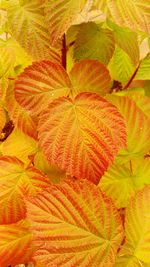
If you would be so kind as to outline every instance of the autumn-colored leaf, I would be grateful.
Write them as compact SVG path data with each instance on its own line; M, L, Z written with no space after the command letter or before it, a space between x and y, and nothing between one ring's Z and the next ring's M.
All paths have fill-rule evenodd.
M33 256L34 260L41 266L75 266L91 267L100 266L113 266L116 256L117 250L119 247L123 237L123 230L120 217L115 207L110 199L106 198L96 186L86 181L81 180L77 182L66 182L59 185L47 193L39 194L36 198L29 200L27 204L28 210L28 218L31 224L33 235L33 244L36 244L37 249Z
M105 95L110 89L111 82L111 78L107 69L103 64L96 60L83 60L74 65L70 73L70 77L73 85L73 94L77 94L83 92L96 92L102 94L100 95Z
M37 118L32 116L31 112L19 105L15 98L14 93L14 83L12 82L9 86L7 90L6 99L6 104L9 115L13 122L16 127L17 128L22 131L26 134L35 139L37 139Z
M103 0L104 4L102 7L103 9L114 21L115 22L121 26L127 27L135 31L142 31L148 33L150 33L149 20L150 7L149 0L137 0L133 1L125 0Z
M33 58L35 60L40 60L47 59L52 60L59 63L61 62L61 48L59 44L57 48L50 46L50 38L47 25L45 19L44 12L44 8L43 1L39 0L21 0L23 1L17 0L10 0L7 4L9 26L11 29L13 35L17 40L26 50Z
M45 109L41 115L39 123L39 138L40 145L49 162L52 164L57 164L61 169L66 170L67 173L78 178L84 178L92 181L97 184L100 178L100 177L104 172L112 161L120 148L125 147L126 139L125 125L122 117L115 107L97 94L87 93L81 93L73 100L66 97L62 97L55 100Z
M132 197L128 205L126 210L125 227L125 232L126 238L125 243L122 248L119 254L116 262L115 267L125 266L130 267L134 266L136 267L141 266L145 266L147 267L150 262L149 251L150 253L150 230L149 232L150 226L150 186L145 186L145 188L138 192L137 193L136 195Z
M31 241L32 239L32 234L29 229L29 225L28 221L24 220L20 221L15 224L12 224L0 225L0 266L3 267L9 266L11 265L13 267L17 265L17 264L24 263L24 264L30 261L33 250Z
M71 84L70 80L67 74L62 66L49 61L40 61L42 62L37 62L25 69L25 70L17 79L15 83L15 95L16 99L20 105L35 115L39 115L40 112L46 107L49 102L58 97L62 96L66 96L70 93Z
M85 3L85 0L77 0L79 1L73 0L57 0L59 1L52 0L48 0L45 2L45 6L46 20L48 22L50 35L52 43L56 43L57 40L62 37L62 36L74 22L82 9Z
M36 140L23 133L23 132L16 128L13 131L3 143L1 146L1 150L3 155L10 156L15 156L26 164L29 162L29 156L35 154L38 150L38 144Z
M102 177L100 181L99 186L103 192L104 191L110 198L111 196L114 201L114 202L118 208L121 208L126 207L131 196L137 191L143 187L147 184L150 184L150 160L149 158L145 159L141 158L142 159L138 159L130 161L124 164L114 163L111 165Z
M10 223L14 223L23 218L25 218L26 214L26 209L24 201L23 196L27 196L29 195L34 196L41 190L49 186L50 182L48 178L44 176L42 172L33 167L26 168L22 161L14 157L6 156L2 156L4 157L0 157L0 207L1 205L0 214L0 223L3 224Z
M111 95L107 95L107 99L113 103L118 108L120 112L123 116L125 120L127 128L127 149L125 150L121 150L119 153L119 158L121 162L127 161L136 157L142 156L149 151L150 147L150 121L149 119L136 104L135 101L130 98L126 96L119 96L114 94Z

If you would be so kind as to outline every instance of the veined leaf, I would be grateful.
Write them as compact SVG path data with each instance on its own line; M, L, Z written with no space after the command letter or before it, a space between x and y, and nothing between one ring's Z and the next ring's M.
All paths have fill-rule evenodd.
M67 74L62 66L49 61L40 61L42 62L37 62L25 69L25 71L16 79L15 86L15 95L16 99L20 105L35 115L39 115L40 112L46 107L49 102L58 97L62 96L66 96L70 94L71 83L69 78Z
M4 44L5 43L4 41L2 42L0 42L0 78L5 77L7 78L13 70L14 63L15 61L15 57L14 52L12 48L6 48ZM1 44L3 43L3 45Z
M66 174L65 171L63 171L56 166L50 164L47 160L45 156L39 147L38 150L34 157L34 166L39 169L49 177L50 181L54 183L58 183L64 178L66 178Z
M99 186L105 193L113 199L117 207L120 208L126 207L129 200L132 195L133 194L134 194L136 190L141 189L146 184L150 184L150 160L148 159L142 159L138 158L140 159L130 161L126 163L121 165L122 164L113 163L108 169L102 177L100 181Z
M114 36L116 43L118 46L119 47L126 52L131 59L133 64L136 66L138 64L139 60L139 51L138 40L138 36L136 32L133 32L125 28L120 27L117 25L109 21L108 24L112 29L114 34Z
M115 47L115 43L114 39L113 32L107 29L103 29L100 24L96 24L92 22L85 24L80 25L80 29L75 42L74 58L77 60L86 59L93 59L98 60L107 65L111 58L113 54Z
M6 100L6 104L9 114L9 115L13 122L15 126L26 134L35 139L37 139L37 118L32 116L31 117L31 112L19 105L15 98L13 89L14 85L14 83L10 83L8 88L7 91Z
M46 19L48 23L49 27L50 35L52 42L52 43L56 43L57 40L62 37L62 35L66 32L76 19L78 15L82 9L85 3L85 0L77 0L79 1L73 0L47 0L45 4Z
M81 266L85 267L104 266L113 266L118 248L123 238L123 230L120 218L117 210L110 199L106 198L96 186L88 182L81 180L77 182L68 182L60 184L48 193L44 192L33 199L29 200L27 204L28 210L28 218L31 224L33 231L33 245L35 242L37 249L33 257L40 266Z
M150 53L145 57L147 58L143 59L140 65L136 75L134 79L137 80L150 80Z
M133 197L128 205L126 210L125 227L126 240L118 256L115 267L125 266L127 267L136 266L134 267L143 266L148 266L148 262L150 265L149 251L150 253L150 230L149 232L150 226L150 186L145 186L145 188L140 191Z
M15 156L26 164L29 162L29 156L34 154L37 152L38 148L38 146L37 141L20 131L19 129L15 128L13 131L3 143L1 147L2 154L4 155L11 156Z
M122 84L126 84L134 72L135 69L128 54L119 47L116 46L115 51L112 58L109 63L108 67L110 74L113 79L121 82Z
M62 170L66 170L68 174L75 177L88 179L98 184L100 177L107 168L109 164L114 158L120 148L125 147L126 139L126 135L124 121L117 109L111 104L97 94L87 93L81 93L73 100L66 97L62 97L55 100L45 109L41 115L39 123L39 133L40 145L49 162L52 164L57 164Z
M117 93L117 95L121 95L128 96L132 99L133 99L136 104L145 115L150 118L150 98L146 96L145 97L145 93L144 88L128 88L128 90L124 90L120 92Z
M77 94L83 92L96 92L102 94L100 95L105 95L110 90L111 82L111 78L107 69L103 64L98 61L94 60L83 60L75 64L70 73L70 78L72 82L73 86L73 93Z
M110 14L115 23L119 24L121 26L127 27L135 31L139 30L148 33L150 33L149 21L150 5L149 0L137 0L133 1L125 0L105 0L105 4L103 10Z
M29 229L29 224L25 219L14 224L0 225L0 266L3 267L8 266L10 265L14 267L17 264L24 263L24 264L30 261L33 250L31 243L32 235L32 234Z
M44 2L40 0L31 0L33 1L27 0L9 0L8 3L8 17L9 25L12 31L13 35L16 39L36 61L37 60L49 59L59 63L61 60L61 53L60 48L55 48L50 45L50 39L47 26L44 15Z
M14 223L21 219L25 218L26 214L26 209L24 201L23 196L27 196L29 195L34 196L41 190L49 186L50 182L48 178L40 171L33 167L25 168L23 162L18 159L14 157L2 156L4 157L0 157L0 207L1 205L0 214L0 223L3 224L10 223Z
M111 94L112 95L107 95L107 99L113 103L118 109L123 116L125 120L127 128L127 150L121 150L119 153L118 157L121 163L122 162L127 161L136 157L142 156L149 151L150 147L150 121L148 117L143 113L133 100L126 96L118 96Z

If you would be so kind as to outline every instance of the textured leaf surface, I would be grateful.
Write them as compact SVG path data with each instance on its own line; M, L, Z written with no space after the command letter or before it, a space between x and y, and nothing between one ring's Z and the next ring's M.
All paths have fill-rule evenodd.
M17 128L26 134L35 139L37 139L37 118L31 116L31 112L19 105L15 98L14 93L14 83L10 84L7 90L6 100L6 104L9 114L10 117L16 127Z
M112 28L114 35L114 36L116 43L118 46L119 47L126 52L131 59L134 64L136 65L139 61L139 49L138 40L138 36L136 32L133 32L125 28L120 27L117 25L111 22L109 22L108 25Z
M37 247L37 250L34 255L34 259L43 266L69 266L67 267L76 266L90 267L99 266L113 266L117 250L122 240L123 234L123 230L118 212L112 203L110 199L106 198L96 186L82 180L75 182L67 182L57 186L56 188L47 193L40 194L37 198L31 200L28 204L28 216L32 229L33 229L34 241Z
M39 0L22 0L24 1L16 0L10 0L8 3L8 15L9 25L12 31L13 35L17 40L26 50L29 54L33 56L33 58L37 60L48 59L52 60L56 62L60 62L60 53L59 49L50 46L50 39L47 26L44 15L44 8L43 1Z
M70 73L70 77L73 85L73 92L78 93L89 91L90 92L96 92L102 94L100 95L104 95L110 90L111 82L111 78L107 69L103 64L98 61L94 60L83 60L78 63L75 64Z
M150 145L150 120L144 114L136 104L133 100L128 97L124 96L107 95L107 99L113 103L119 110L123 116L125 120L127 128L127 150L122 150L119 152L119 156L121 161L128 161L128 159L131 159L135 157L143 155L149 151Z
M73 23L76 19L76 18L82 9L83 5L85 2L85 0L77 0L79 1L73 0L56 0L58 1L52 0L47 0L45 4L46 19L48 23L49 27L50 35L52 42L55 43L58 39L62 37L62 36L68 29Z
M10 223L14 223L19 220L26 216L26 209L25 204L23 198L24 194L26 196L30 195L33 196L37 194L41 190L49 186L49 179L44 176L42 172L33 167L26 169L24 165L21 161L14 157L8 157L2 156L4 157L0 157L0 207L1 205L0 214L0 223L3 224Z
M113 199L115 203L118 208L126 207L128 202L130 198L135 192L135 191L140 189L140 188L144 187L145 184L150 184L150 160L148 159L139 159L137 160L133 160L124 164L120 165L122 164L113 163L108 169L102 177L99 184L100 188L109 196Z
M150 226L150 186L145 186L145 188L137 193L131 200L127 207L126 214L125 224L125 228L126 240L124 245L121 250L117 260L117 265L116 263L115 267L124 266L130 266L128 267L135 266L149 266L145 264L150 264L150 259L149 255L150 249L150 230L149 232ZM130 260L129 264L125 264L128 263L128 259ZM133 263L137 263L137 265L135 264Z
M32 247L31 249L31 243L32 235L30 231L29 230L29 224L28 222L24 220L25 221L22 220L15 224L1 225L0 226L0 266L2 267L9 266L10 264L14 267L17 264L29 262L33 249Z
M105 4L108 10L107 11L112 17L115 22L121 26L129 27L129 28L134 30L135 31L139 30L145 32L150 33L149 20L150 9L150 5L149 0L136 0L132 1L126 0L105 0Z
M115 80L119 81L123 84L127 83L130 78L134 72L134 68L135 69L128 54L119 47L116 46L115 51L112 58L109 63L108 67L111 77Z
M91 180L96 183L99 181L100 177L107 168L109 164L117 153L120 148L125 146L126 138L125 127L123 119L115 107L97 94L87 93L80 93L74 100L64 97L54 100L42 114L39 123L39 135L41 147L49 162L53 164L57 164L60 168L66 170L67 173L78 178L85 178Z
M38 150L36 154L35 153L34 162L34 166L39 169L48 176L53 183L57 183L61 181L64 178L66 178L66 174L65 171L63 171L56 166L50 164L47 160L45 156L39 147Z
M58 97L63 96L67 96L70 91L71 83L69 78L63 67L57 64L53 63L49 61L40 61L42 62L37 62L25 69L25 70L17 79L15 83L15 96L19 104L28 110L32 112L32 114L37 115L46 107L49 102Z
M142 60L142 61L139 68L137 73L135 77L135 80L150 80L150 54L148 54L146 58Z
M28 136L16 128L13 131L3 143L1 147L2 154L4 155L15 156L25 163L29 162L29 160L28 156L32 155L36 153L38 149L38 146L37 141L36 141L32 138Z
M12 49L10 48L6 48L5 46L5 42L1 42L3 43L0 43L0 78L5 77L9 77L9 76L12 71L15 60L14 54Z
M92 22L86 24L82 24L78 34L77 33L77 38L75 44L74 57L76 60L87 59L93 59L98 60L107 65L113 54L115 46L114 35L113 37L113 32L107 29L103 29L100 24L96 24Z

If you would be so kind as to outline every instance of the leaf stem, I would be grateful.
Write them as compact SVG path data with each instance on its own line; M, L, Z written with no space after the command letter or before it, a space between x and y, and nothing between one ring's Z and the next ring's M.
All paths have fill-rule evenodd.
M130 85L135 77L140 66L141 62L140 62L132 75L127 83L123 88L123 90L126 90Z

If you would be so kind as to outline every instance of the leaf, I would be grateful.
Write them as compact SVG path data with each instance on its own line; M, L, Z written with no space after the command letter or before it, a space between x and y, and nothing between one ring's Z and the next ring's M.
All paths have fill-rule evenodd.
M26 164L30 161L29 160L28 156L32 155L36 153L38 149L38 146L37 141L20 131L19 129L15 128L13 131L3 143L1 147L2 154L5 155L11 156L15 156Z
M73 100L66 97L62 97L55 100L45 109L41 115L39 123L39 139L40 145L46 157L51 164L57 164L62 170L66 170L67 174L74 176L77 178L85 178L94 182L94 183L98 183L100 177L107 168L109 164L114 158L120 148L125 147L126 137L125 126L122 117L114 106L98 95L93 93L81 93Z
M148 33L150 33L149 22L149 17L150 9L149 0L144 0L146 1L140 0L131 1L127 0L105 0L105 6L104 11L111 15L112 18L115 23L123 27L127 27L135 31L139 30Z
M113 32L107 29L103 29L100 24L96 24L92 22L85 24L80 25L80 29L75 42L74 57L76 60L87 59L93 59L101 61L103 64L107 65L111 58L113 54L115 47L115 43L114 39Z
M127 54L126 52L125 52L120 48L116 46L115 51L112 58L109 63L108 68L111 76L114 80L119 81L123 84L126 84L134 72L135 69L132 63L130 58Z
M107 69L103 64L98 61L94 60L83 60L75 64L70 73L70 78L72 82L73 86L73 92L77 93L86 92L96 92L102 94L100 95L105 95L110 90L111 82L111 78Z
M146 96L145 95L144 88L128 88L128 90L125 90L119 93L120 95L124 95L129 96L133 101L134 99L134 101L139 108L146 116L150 118L150 98Z
M5 111L3 107L3 105L0 100L0 135L1 133L3 128L4 128L6 121L6 115Z
M45 4L45 6L46 20L49 26L49 29L51 40L53 44L57 42L57 40L63 36L63 35L69 28L74 22L76 19L76 18L82 9L85 3L85 0L77 0L79 1L73 0L57 0L59 1L51 0L47 0Z
M0 42L0 78L5 77L9 77L10 73L12 72L15 60L15 55L14 57L13 49L11 48L6 48L5 46L5 42Z
M110 21L109 20L108 24L112 29L113 31L115 40L117 45L131 58L132 62L135 66L139 63L139 51L138 40L138 36L136 32L133 32L125 28L119 27L119 26L115 24Z
M34 166L38 169L39 169L49 177L51 182L55 183L59 183L63 178L66 178L66 173L60 169L56 166L49 164L49 162L48 162L40 148L38 148L38 150L34 157Z
M17 224L0 225L0 266L3 266L2 267L11 265L13 267L20 263L24 263L28 262L31 258L32 253L33 249L31 245L32 234L29 230L29 223L25 220L23 220L16 223Z
M150 53L146 56L147 57L143 59L140 65L136 75L134 79L137 80L150 80Z
M0 214L0 223L3 224L10 223L14 223L21 219L25 218L26 214L26 209L24 200L22 196L36 196L37 193L43 189L49 186L50 182L48 178L44 176L42 172L33 167L27 168L24 166L23 162L18 159L14 157L6 156L2 156L4 157L0 157L0 207L1 205Z
M58 97L62 96L66 96L70 93L71 83L69 78L67 74L62 66L49 61L40 61L42 62L37 62L26 68L24 72L20 75L18 77L15 82L15 95L16 99L20 105L26 109L26 110L31 111L32 115L38 115L46 107L49 102Z
M28 218L31 224L33 235L33 245L35 242L37 249L33 257L42 266L81 266L85 267L104 266L113 266L117 251L123 237L123 230L119 214L110 199L106 198L97 187L90 183L81 180L77 182L68 182L60 184L48 193L39 194L37 198L29 200L27 204L28 210Z
M52 60L56 62L61 62L61 55L60 47L53 48L50 44L50 37L48 32L48 28L45 20L44 13L44 8L43 1L39 0L21 0L23 1L17 0L10 0L8 3L8 17L9 25L11 29L13 35L16 39L29 54L32 55L35 60L39 60L48 59Z
M125 228L126 240L118 256L117 261L115 267L124 266L129 266L127 267L136 266L149 266L145 264L150 263L149 253L150 249L150 231L149 233L150 225L150 186L145 186L145 188L140 191L134 196L133 196L128 205L126 211ZM124 264L127 262L128 258L130 258L130 263L128 264ZM131 263L133 263L136 262L135 266Z
M123 163L129 160L137 157L142 156L149 151L150 145L150 121L139 108L133 100L126 96L107 95L107 99L113 103L118 109L123 116L125 120L127 128L127 149L125 150L120 150L118 156L120 160L120 163Z
M120 208L126 207L130 198L135 192L136 191L142 188L146 184L150 184L150 162L149 158L147 159L141 159L133 160L124 164L113 163L108 169L102 177L99 184L100 189L105 192L108 196L112 198L117 207Z
M9 115L13 122L16 127L17 128L26 134L35 139L37 139L37 118L32 116L31 117L31 112L20 106L16 100L14 94L14 83L10 83L8 88L7 91L6 100L6 104L9 114Z

